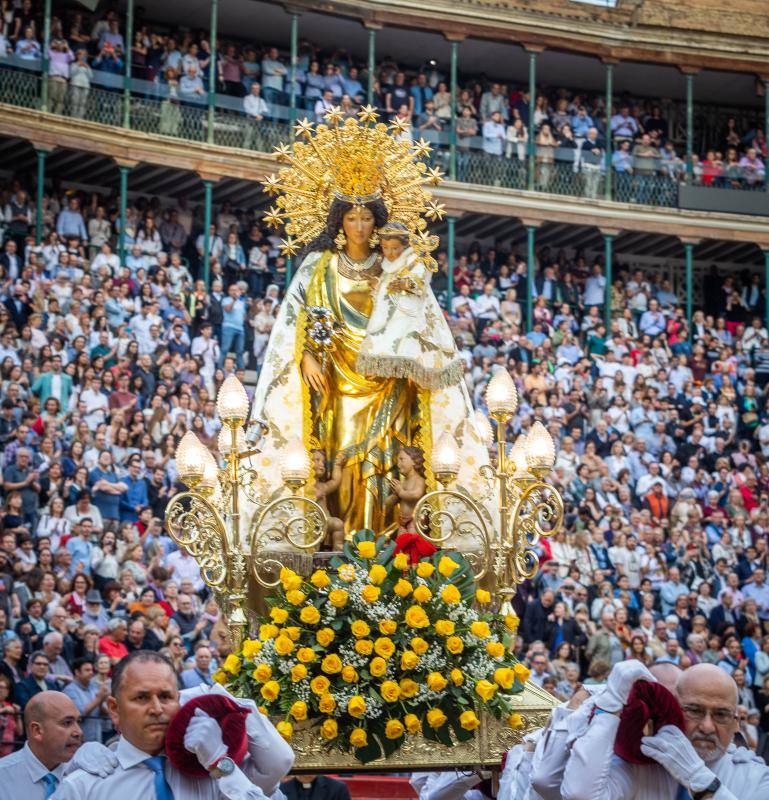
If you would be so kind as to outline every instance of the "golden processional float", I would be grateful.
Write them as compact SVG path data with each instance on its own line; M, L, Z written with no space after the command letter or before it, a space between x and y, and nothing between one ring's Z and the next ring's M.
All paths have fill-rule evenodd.
M276 150L285 166L264 185L280 198L268 217L287 229L286 249L295 255L298 244L310 245L277 319L252 404L241 381L230 375L218 391L217 408L222 425L216 455L189 431L176 449L176 469L187 490L172 497L165 516L169 535L195 558L229 625L233 650L214 677L236 694L253 698L294 748L298 771L401 770L494 766L525 733L546 723L555 700L528 680L529 670L513 656L518 620L512 605L519 584L537 574L539 540L556 532L563 520L563 500L547 479L555 460L553 440L539 421L510 446L505 435L519 405L515 385L506 369L496 372L487 386L486 405L497 430L496 445L488 416L472 407L449 350L442 362L429 337L446 321L432 313L433 294L416 279L396 284L411 294L378 292L396 261L382 261L376 244L391 231L407 233L404 267L417 277L438 241L426 233L426 221L441 213L424 185L441 180L437 170L427 168L428 145L405 138L403 124L380 125L372 108L364 108L356 119L343 120L336 108L327 115L328 125L297 124L297 133L306 140ZM391 358L356 361L366 346L366 323L384 309L395 327ZM408 309L424 353L402 355L402 308ZM344 526L345 542L335 553L325 548L335 525ZM311 376L316 363L325 380Z

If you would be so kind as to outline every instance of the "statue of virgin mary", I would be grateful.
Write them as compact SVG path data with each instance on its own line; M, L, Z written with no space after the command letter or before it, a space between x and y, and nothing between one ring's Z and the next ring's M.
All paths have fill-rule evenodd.
M279 160L288 165L265 181L267 191L280 196L266 218L269 224L285 226L284 252L295 257L304 245L300 265L289 286L270 337L252 405L252 438L259 438L258 453L250 458L265 500L281 489L280 453L294 437L301 440L307 450L322 450L328 463L341 462L341 473L329 501L329 512L343 521L347 535L366 527L380 534L394 521L392 502L386 504L400 446L418 447L424 452L428 490L436 485L429 467L433 444L444 431L453 434L462 452L459 481L470 491L483 489L477 469L489 461L486 446L476 426L455 343L427 280L412 282L409 330L404 330L403 315L396 314L376 330L379 353L391 339L393 358L365 358L369 320L386 297L376 291L384 273L378 233L388 222L407 232L417 259L432 263L429 252L438 241L426 233L427 221L443 214L425 186L441 180L438 169L428 169L421 159L430 150L424 142L413 145L397 138L398 131L377 122L372 108L343 123L337 109L327 114L328 125L297 124L297 133L307 141L276 149ZM408 357L394 356L399 341L406 335L412 338Z

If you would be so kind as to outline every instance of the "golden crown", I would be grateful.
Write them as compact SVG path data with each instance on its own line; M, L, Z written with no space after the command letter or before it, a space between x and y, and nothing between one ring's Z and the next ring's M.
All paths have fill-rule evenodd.
M443 177L439 168L430 168L421 160L430 153L430 145L422 139L415 143L399 138L408 128L408 124L397 119L388 126L376 122L378 116L372 106L366 106L355 117L345 119L339 107L330 109L324 117L327 123L315 126L306 119L296 123L296 136L305 140L275 148L274 154L285 166L263 181L266 193L278 196L276 203L265 216L266 223L275 229L284 225L286 235L281 248L286 255L296 255L302 245L309 243L325 229L330 208L334 198L361 206L380 198L384 201L390 222L401 222L409 232L423 232L428 220L442 219L444 207L434 201L426 186L439 184Z

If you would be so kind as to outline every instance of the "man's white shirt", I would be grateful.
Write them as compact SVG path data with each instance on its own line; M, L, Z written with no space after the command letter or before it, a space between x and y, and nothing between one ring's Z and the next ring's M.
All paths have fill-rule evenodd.
M66 763L61 764L52 770L47 769L32 752L27 742L22 749L0 759L0 800L44 800L46 787L43 781L44 776L51 772L60 780Z

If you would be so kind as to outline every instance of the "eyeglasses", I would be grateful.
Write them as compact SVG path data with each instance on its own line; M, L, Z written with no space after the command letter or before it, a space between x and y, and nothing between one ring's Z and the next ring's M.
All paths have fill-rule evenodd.
M682 705L682 709L685 715L689 720L697 722L703 721L708 714L716 725L726 725L733 721L736 717L736 711L722 708L713 710L693 705Z

